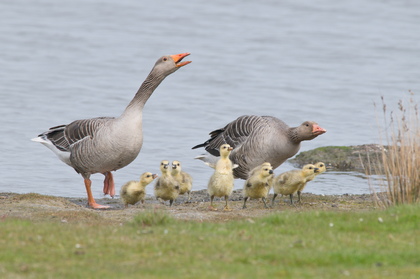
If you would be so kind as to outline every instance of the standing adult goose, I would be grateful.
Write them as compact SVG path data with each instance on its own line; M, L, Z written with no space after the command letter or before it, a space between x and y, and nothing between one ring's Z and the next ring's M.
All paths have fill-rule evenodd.
M111 172L127 166L136 158L140 151L143 143L142 120L142 111L145 104L154 91L166 77L191 61L182 62L183 58L191 53L180 54L164 56L158 59L153 68L135 95L120 117L102 117L75 121L67 125L53 127L32 140L43 144L52 150L62 161L75 169L84 179L89 206L93 208L109 208L95 202L92 193L90 175L97 173L105 174L104 187L104 193L115 196L115 186Z
M220 156L218 148L223 144L226 143L233 147L230 157L233 163L239 166L233 170L235 178L248 179L250 170L268 161L274 169L281 165L284 161L293 156L299 151L301 142L307 140L311 140L327 131L322 128L316 123L312 121L303 122L299 127L289 127L286 123L279 119L271 116L260 116L250 115L248 116L242 116L231 122L221 129L215 130L210 133L210 139L203 143L195 146L192 149L203 147L210 154L202 155L195 158L203 160L207 164L214 167L215 157Z

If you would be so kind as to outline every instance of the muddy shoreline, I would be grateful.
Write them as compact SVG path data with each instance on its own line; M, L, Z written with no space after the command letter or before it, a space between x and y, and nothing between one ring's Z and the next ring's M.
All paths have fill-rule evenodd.
M111 209L97 210L87 208L87 198L70 198L49 196L32 193L28 194L0 193L0 219L11 218L27 219L33 221L56 221L66 223L103 223L118 224L130 221L136 215L147 210L163 210L176 219L201 222L205 221L216 222L223 222L241 219L250 219L287 211L295 212L310 211L359 211L374 210L375 206L371 194L355 195L318 195L307 193L302 193L302 203L293 205L290 204L288 197L277 198L273 208L266 209L261 200L251 200L247 202L247 209L242 209L243 203L242 190L235 190L228 201L232 211L223 211L224 200L215 198L215 204L219 211L212 211L208 209L210 204L209 197L206 190L192 191L192 199L190 203L186 203L186 196L180 196L172 207L157 201L154 197L148 196L144 205L138 204L125 208L118 198L101 198L96 200L99 204L110 205ZM268 198L271 204L272 193Z

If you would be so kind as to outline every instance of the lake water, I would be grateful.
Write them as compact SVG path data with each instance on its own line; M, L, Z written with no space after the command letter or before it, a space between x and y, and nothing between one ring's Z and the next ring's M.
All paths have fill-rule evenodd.
M69 123L73 120L101 116L118 116L129 102L158 58L163 55L190 52L189 60L193 62L167 78L148 101L144 113L144 145L138 158L131 164L115 173L117 192L125 181L137 179L143 171L158 172L160 160L181 160L184 170L193 175L194 190L205 189L213 170L193 158L202 152L191 147L208 139L208 133L245 114L270 115L280 118L291 126L296 126L306 120L314 120L329 131L314 140L302 144L301 151L329 145L354 145L379 142L379 122L381 118L380 96L384 96L389 109L396 108L397 100L412 97L418 101L420 92L420 1L335 1L331 0L315 1L304 0L292 1L179 1L91 0L58 1L48 0L5 0L0 2L0 75L1 116L0 161L1 171L0 190L21 193L33 192L58 196L86 197L83 180L75 171L57 159L51 150L29 140L52 126ZM364 175L357 173L327 172L308 185L306 191L319 194L369 193L369 183ZM94 197L102 197L103 175L92 175ZM276 174L294 168L286 162L276 170ZM235 188L241 188L244 180L236 180Z

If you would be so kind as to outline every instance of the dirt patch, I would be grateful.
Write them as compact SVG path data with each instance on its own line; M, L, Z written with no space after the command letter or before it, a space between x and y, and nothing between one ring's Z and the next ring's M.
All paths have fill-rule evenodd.
M210 200L206 190L192 192L192 199L190 203L186 203L186 197L182 196L170 207L157 201L154 197L147 197L144 205L139 204L125 208L118 198L113 199L109 198L97 199L98 203L111 206L108 210L94 210L87 207L87 198L67 198L33 194L0 193L0 219L11 218L18 218L36 221L52 220L60 222L85 223L107 222L117 224L132 220L135 215L147 210L164 210L177 219L204 222L202 221L221 222L242 219L250 219L284 211L298 212L311 210L324 211L363 211L376 209L370 195L337 195L329 196L306 193L302 194L302 203L294 205L290 204L288 197L277 197L273 208L266 209L261 200L251 200L247 202L247 209L242 209L243 204L242 191L238 190L234 191L229 201L232 211L223 211L224 200L215 198L215 204L219 211L209 211ZM270 204L273 195L269 195Z

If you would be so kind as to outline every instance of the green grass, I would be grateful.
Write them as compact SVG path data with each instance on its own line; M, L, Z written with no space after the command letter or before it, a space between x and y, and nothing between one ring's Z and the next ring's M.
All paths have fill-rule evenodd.
M420 207L415 205L406 205L379 211L354 213L348 212L305 212L301 213L285 212L258 219L221 223L177 221L163 212L147 212L135 217L132 221L122 225L78 224L51 222L35 222L6 218L0 222L0 272L3 278L227 278L420 278L420 272Z

